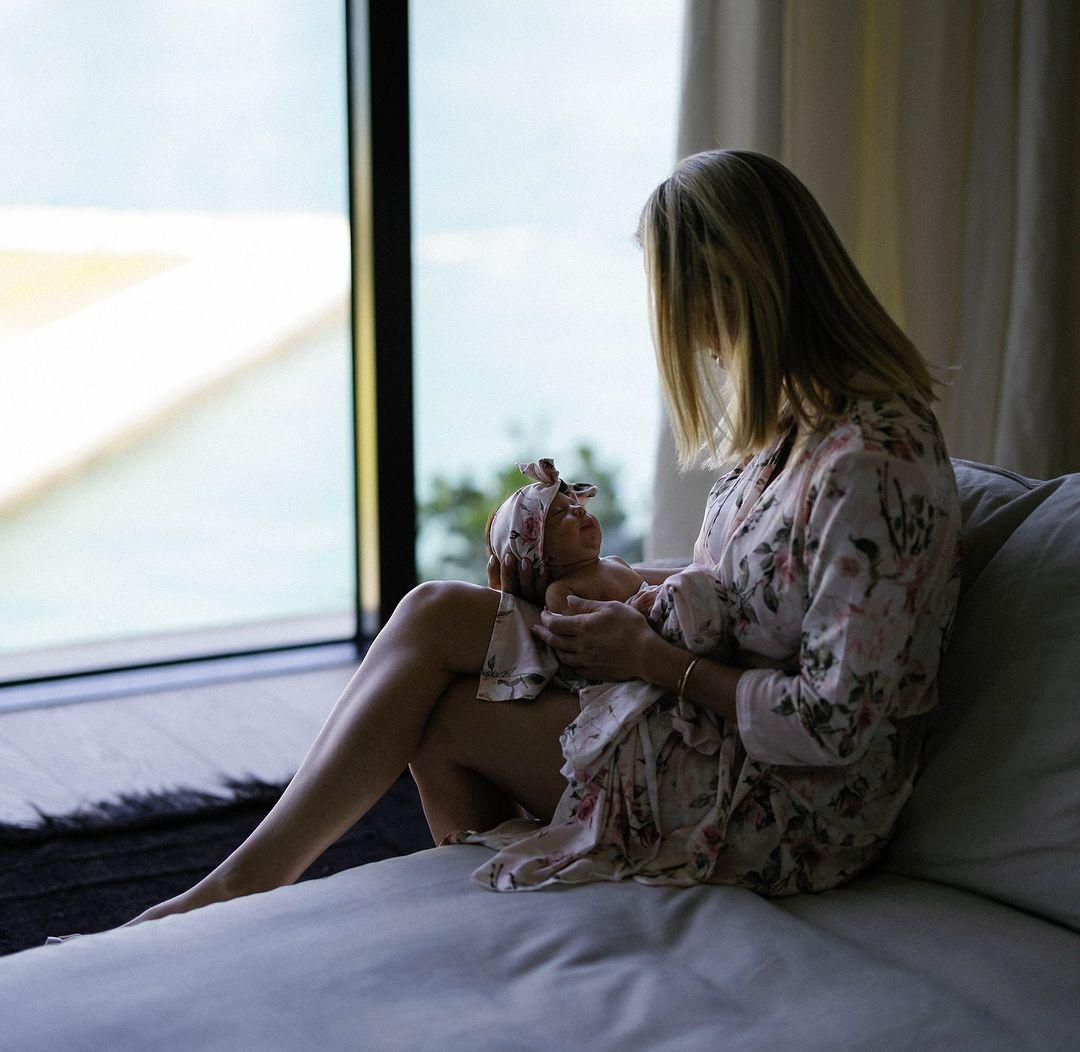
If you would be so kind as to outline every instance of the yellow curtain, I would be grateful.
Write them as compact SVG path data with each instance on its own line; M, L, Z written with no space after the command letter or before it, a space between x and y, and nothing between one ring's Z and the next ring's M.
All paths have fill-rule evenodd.
M708 148L751 149L774 156L795 172L817 198L861 272L885 307L932 363L960 368L947 373L936 411L953 456L997 465L1040 479L1080 470L1080 352L1077 265L1078 195L1076 186L1080 97L1076 69L1080 54L1080 4L1059 0L686 0L677 159ZM689 555L713 475L698 471L679 478L666 417L661 420L652 528L647 548L650 557Z

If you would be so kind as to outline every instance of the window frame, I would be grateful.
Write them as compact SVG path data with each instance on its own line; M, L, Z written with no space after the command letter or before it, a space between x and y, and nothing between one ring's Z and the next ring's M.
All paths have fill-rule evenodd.
M49 649L78 664L80 654L99 653L98 663L81 671L43 672L0 680L0 712L355 663L360 660L403 596L416 585L416 517L413 401L411 202L409 101L408 0L342 0L344 13L346 143L352 271L350 309L354 506L355 632L350 635L340 625L350 614L291 619L298 643L259 646L258 635L269 633L271 620L238 626Z

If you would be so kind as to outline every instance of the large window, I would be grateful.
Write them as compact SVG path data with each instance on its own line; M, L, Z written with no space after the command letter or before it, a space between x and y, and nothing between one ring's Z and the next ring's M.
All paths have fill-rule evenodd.
M344 4L338 0L262 0L76 3L24 0L0 9L0 333L0 680L353 636L356 629L356 535L353 448L353 381L349 323L350 257Z
M552 455L564 476L602 486L593 504L604 530L604 553L639 559L647 525L659 405L641 252L630 240L646 196L674 165L681 3L676 0L592 0L588 3L533 3L520 0L411 0L409 24L413 218L416 483L419 518L418 570L422 578L456 577L483 582L482 530L488 512L506 492L526 482L513 463Z
M78 3L28 0L0 7L0 129L5 153L0 192L0 683L368 638L417 576L483 580L482 526L490 508L521 481L513 462L552 455L568 479L597 482L606 553L639 558L648 515L658 402L641 255L631 238L643 200L673 164L680 0L539 4L517 0L262 0Z

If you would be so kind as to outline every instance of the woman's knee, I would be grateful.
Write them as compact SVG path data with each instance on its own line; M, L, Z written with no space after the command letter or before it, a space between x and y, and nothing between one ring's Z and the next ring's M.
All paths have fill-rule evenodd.
M466 613L474 604L486 602L488 606L498 603L498 593L486 587L462 581L444 580L420 582L400 600L395 610L395 615L407 616L411 620L431 621L443 623L448 614L452 615Z
M455 591L455 586L461 582L435 580L421 582L410 590L399 602L395 610L395 614L407 614L412 617L425 616L438 613Z
M487 587L460 581L431 581L418 584L399 602L392 619L398 632L405 638L411 639L428 655L446 669L465 675L479 672L483 665L501 598L500 593Z

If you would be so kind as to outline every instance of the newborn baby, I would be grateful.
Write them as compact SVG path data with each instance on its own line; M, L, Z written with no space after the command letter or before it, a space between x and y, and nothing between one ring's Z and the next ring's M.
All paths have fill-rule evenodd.
M596 518L585 510L585 503L598 492L595 485L584 483L568 484L560 478L551 458L543 458L537 462L517 465L525 476L535 481L512 494L490 515L485 535L489 550L500 563L507 551L532 563L534 573L543 566L549 577L543 605L559 614L576 613L566 602L569 594L588 599L626 601L648 614L657 589L647 584L624 559L616 556L601 557L602 530Z
M589 483L566 484L560 478L551 458L517 466L532 482L509 496L490 516L485 533L489 549L500 564L506 552L532 563L534 574L543 566L550 574L544 604L558 614L578 614L566 601L570 594L593 600L621 601L634 606L667 641L695 653L727 660L731 650L728 589L708 567L692 564L670 576L662 585L650 586L623 558L600 556L601 534L599 523L583 506L598 490ZM566 777L581 778L606 746L670 690L639 680L604 683L583 678L560 662L555 652L529 631L540 615L536 606L503 592L476 697L492 701L531 700L549 683L578 694L582 713L564 732L561 741L566 762L561 770ZM715 713L680 700L672 712L672 725L684 733L685 742L711 754L722 742Z

